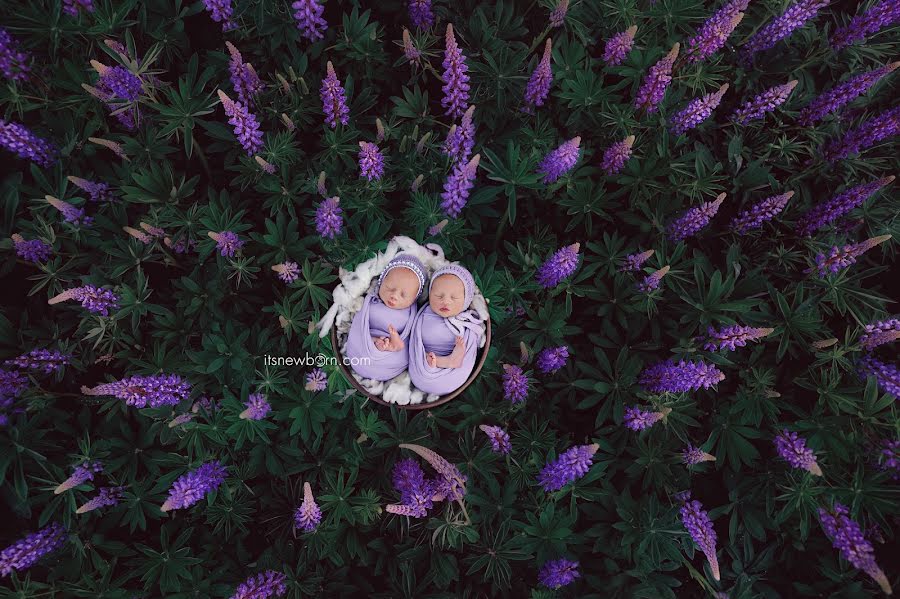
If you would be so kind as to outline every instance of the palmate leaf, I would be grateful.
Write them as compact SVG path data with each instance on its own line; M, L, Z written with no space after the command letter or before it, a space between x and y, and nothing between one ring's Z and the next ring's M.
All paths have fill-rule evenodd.
M190 580L189 567L203 562L201 558L191 557L191 548L185 545L191 537L193 531L192 527L185 528L173 543L169 543L169 527L163 526L161 530L160 542L161 546L159 550L142 544L136 544L136 548L144 555L144 559L138 560L133 560L137 573L141 575L145 590L156 588L163 593L181 590L182 580Z

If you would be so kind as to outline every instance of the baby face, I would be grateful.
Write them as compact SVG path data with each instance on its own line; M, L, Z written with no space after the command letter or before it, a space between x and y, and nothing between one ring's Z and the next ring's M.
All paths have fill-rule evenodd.
M465 298L465 286L460 278L451 274L444 274L435 279L431 287L429 294L429 304L432 310L437 314L443 317L447 318L458 315L463 309Z
M413 271L404 267L395 267L389 271L382 281L379 291L379 298L389 307L393 309L406 309L416 300L419 287L419 280Z

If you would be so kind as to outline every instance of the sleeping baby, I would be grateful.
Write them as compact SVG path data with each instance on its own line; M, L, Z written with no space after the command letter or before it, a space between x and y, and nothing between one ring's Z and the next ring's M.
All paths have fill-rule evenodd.
M416 301L424 288L426 280L426 270L417 258L409 254L398 254L386 267L379 277L374 291L367 294L362 307L353 318L344 354L351 361L350 366L360 377L381 381L392 379L407 370L409 356L406 345L418 307Z
M412 383L419 389L430 394L444 395L457 389L467 380L475 365L479 341L484 328L481 318L475 310L469 310L475 291L474 279L468 270L457 264L450 264L433 273L429 290L429 302L417 313L409 339L409 370Z

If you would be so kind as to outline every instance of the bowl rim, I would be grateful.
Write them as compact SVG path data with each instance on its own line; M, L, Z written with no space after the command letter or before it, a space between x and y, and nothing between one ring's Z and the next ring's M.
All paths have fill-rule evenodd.
M421 410L439 406L447 403L457 397L471 385L474 380L480 373L484 365L491 343L491 319L489 313L486 322L486 336L484 346L479 349L481 354L471 374L462 385L451 393L440 396L437 400L430 402L424 401L420 403L403 405L386 401L379 396L370 393L359 383L339 357L341 355L338 346L336 326L332 326L331 333L332 348L337 359L337 364L345 378L349 380L352 386L364 396L378 404L386 406L394 406L399 409L414 410Z

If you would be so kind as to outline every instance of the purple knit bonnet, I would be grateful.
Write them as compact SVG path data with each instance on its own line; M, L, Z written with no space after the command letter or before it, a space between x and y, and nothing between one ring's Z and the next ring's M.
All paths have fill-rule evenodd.
M426 270L424 266L419 259L410 254L397 254L388 264L379 276L375 290L376 296L383 280L389 271L394 268L401 267L410 269L417 277L419 281L419 285L416 300L420 297L424 288L427 279Z
M458 264L450 264L439 269L432 274L431 281L429 287L429 292L436 279L440 276L446 274L451 274L456 276L464 283L465 294L463 310L466 310L470 305L474 297L475 289L475 283L472 274L465 268Z

